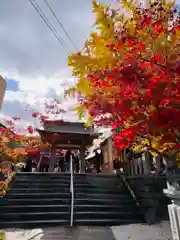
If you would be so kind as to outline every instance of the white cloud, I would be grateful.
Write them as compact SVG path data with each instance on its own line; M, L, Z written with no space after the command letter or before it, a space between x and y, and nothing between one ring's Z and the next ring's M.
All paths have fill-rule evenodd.
M15 92L11 90L7 90L5 94L4 101L3 110L2 114L7 117L20 117L21 120L16 122L17 128L20 128L22 130L27 129L27 125L37 125L34 127L39 127L39 123L34 121L32 117L32 111L37 111L43 114L48 115L45 110L44 102L55 104L54 103L54 99L60 100L60 104L56 107L63 109L68 112L62 114L52 115L50 112L49 117L52 118L62 118L67 121L78 121L78 119L75 112L71 111L78 103L76 99L68 98L64 100L64 89L69 87L76 81L71 77L69 69L65 69L49 77L41 76L37 77L21 75L14 71L10 72L5 72L5 71L1 73L3 77L6 77L17 81L19 85L19 90Z
M77 101L73 99L64 100L64 90L76 81L71 77L71 69L67 67L67 63L68 51L62 48L51 32L28 1L21 0L17 1L5 0L7 1L0 1L0 67L0 74L5 77L17 81L20 90L15 92L11 91L6 91L2 113L6 118L9 116L20 116L21 120L18 124L25 126L32 123L31 111L27 110L28 103L33 109L43 112L44 108L44 101L49 101L54 98L61 100L61 107L69 110L77 104ZM94 19L92 12L92 7L91 0L78 0L74 1L70 0L65 1L55 0L49 2L65 28L79 49L83 49L83 43L87 38L92 29L91 27L93 23ZM44 1L36 1L42 8L44 12L68 46L71 51L74 51L71 44L44 3ZM64 119L70 121L77 121L78 119L75 113L71 111L64 114ZM111 0L101 0L101 2L108 2Z
M2 76L17 81L20 90L23 91L33 92L37 94L46 94L50 88L54 90L56 94L63 94L64 92L64 88L70 86L74 83L75 83L75 79L71 76L71 72L69 68L65 68L58 72L57 72L50 76L43 75L43 73L41 74L32 75L28 74L21 74L19 73L15 70L4 71L3 69L0 69L0 72Z

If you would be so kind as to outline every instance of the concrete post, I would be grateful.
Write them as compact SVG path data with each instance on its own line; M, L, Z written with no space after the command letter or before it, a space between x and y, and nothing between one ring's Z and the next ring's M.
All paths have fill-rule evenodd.
M172 233L172 239L175 240L180 240L180 189L174 188L176 187L170 186L172 187L168 189L164 189L164 193L170 198L172 199L172 204L169 204L168 207L169 216L171 229Z

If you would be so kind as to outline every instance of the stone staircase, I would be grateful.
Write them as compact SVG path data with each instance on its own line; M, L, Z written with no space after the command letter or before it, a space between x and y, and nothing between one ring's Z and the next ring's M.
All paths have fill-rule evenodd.
M140 222L140 218L136 204L130 195L128 191L120 179L116 175L104 174L79 174L74 176L74 189L75 193L74 212L74 225L92 225L107 226L133 223Z
M21 173L16 175L11 185L10 184L10 189L6 196L0 202L0 228L33 228L41 226L41 227L57 225L69 225L70 217L70 203L71 197L69 189L70 189L70 174L36 173Z
M64 173L18 173L15 177L6 196L0 200L0 229L11 228L31 228L57 226L69 226L70 224L71 201L70 186L70 174ZM107 226L139 222L140 218L138 214L138 210L134 201L129 194L126 188L118 177L114 175L94 174L74 174L74 225L93 225Z

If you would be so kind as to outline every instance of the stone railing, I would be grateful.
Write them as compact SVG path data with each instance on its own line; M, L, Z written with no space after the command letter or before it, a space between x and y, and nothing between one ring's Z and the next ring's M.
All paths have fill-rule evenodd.
M151 224L164 220L168 219L168 213L167 206L170 202L163 192L163 190L166 186L166 178L164 177L152 176L136 176L132 177L126 177L126 181L128 182L136 197L139 203L140 208L139 209L143 218L146 223Z
M170 222L172 234L172 239L175 240L180 240L180 173L178 169L173 175L172 173L170 180L167 179L167 188L165 189L164 190L165 195L170 199L171 199L171 204L168 205L168 209Z

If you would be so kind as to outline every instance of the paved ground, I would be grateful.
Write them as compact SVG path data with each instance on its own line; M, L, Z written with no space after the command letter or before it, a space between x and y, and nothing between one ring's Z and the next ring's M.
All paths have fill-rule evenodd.
M14 232L13 229L9 230L6 234L6 239L4 240L17 240L15 239L22 240L115 240L111 229L110 228L96 227L80 227L71 229L69 228L65 228L59 227L61 228L55 227L57 228L36 229L27 231L18 231Z
M69 228L55 227L57 228L35 229L26 231L24 230L13 230L13 229L6 231L6 236L5 240L172 240L170 227L169 222L162 222L162 223L151 226L144 225L140 224L133 224L122 226L118 226L110 228L101 227L80 227L71 229Z
M129 225L112 227L112 230L116 239L117 240L172 240L172 236L170 227L170 223L167 221L165 221L151 226L140 224L131 224Z

